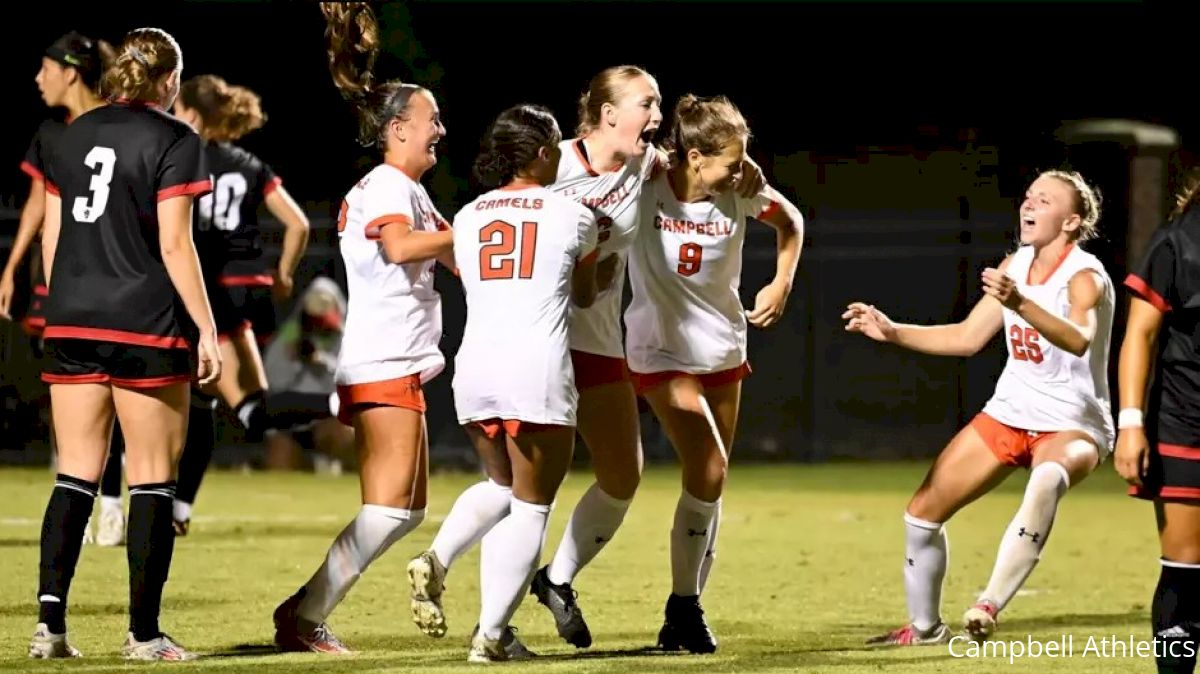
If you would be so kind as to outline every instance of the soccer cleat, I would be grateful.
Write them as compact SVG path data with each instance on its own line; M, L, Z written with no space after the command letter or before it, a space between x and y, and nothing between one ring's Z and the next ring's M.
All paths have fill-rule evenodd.
M173 519L173 528L176 537L184 537L188 535L190 524L190 518L183 520Z
M471 637L471 649L468 656L468 662L520 661L535 658L536 654L529 650L516 636L516 628L509 626L505 627L498 642L500 648L504 654L502 661L494 659L495 650L492 640L484 639L479 636L479 626L476 624Z
M28 654L30 658L40 659L63 658L80 658L82 653L68 643L66 633L60 634L51 633L45 623L38 623L30 643Z
M866 644L870 646L906 646L933 645L949 643L951 638L950 631L946 624L939 622L937 625L925 631L920 631L911 623L879 636L868 639Z
M684 649L694 654L706 654L715 652L717 648L717 640L706 623L703 610L700 604L698 596L682 596L672 593L668 598L665 610L665 620L658 636L658 646L667 651L675 651Z
M284 651L293 652L311 652L338 655L349 655L354 653L332 633L326 624L314 624L299 617L296 612L302 596L303 590L290 597L277 607L273 615L275 630L274 642Z
M989 638L994 631L998 622L996 618L999 610L995 604L988 600L981 600L965 612L963 618L965 631L974 639L978 641L983 641Z
M119 508L106 509L102 507L100 519L95 539L96 544L100 546L121 546L125 541L125 529L126 531L124 512Z
M407 571L410 587L410 607L412 619L422 632L428 636L438 638L442 637L448 632L441 600L446 570L432 550L426 550L410 561L407 567Z
M165 633L156 638L141 643L135 639L132 633L129 633L122 649L122 654L126 660L157 661L183 661L195 659L197 656L173 640L170 636Z
M577 594L569 583L555 585L548 579L548 567L543 567L535 573L530 586L530 594L535 596L539 602L549 609L555 621L558 634L568 643L578 648L588 648L592 643L592 635L576 602Z
M90 515L83 534L82 543L84 545L95 544L95 537L93 533L93 529L92 525L93 519Z

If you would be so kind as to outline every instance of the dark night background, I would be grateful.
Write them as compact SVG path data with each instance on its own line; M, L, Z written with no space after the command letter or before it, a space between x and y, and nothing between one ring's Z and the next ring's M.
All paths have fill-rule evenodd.
M745 386L739 453L790 459L924 455L934 452L986 401L1004 359L1000 341L971 361L915 355L842 334L839 313L851 299L872 300L898 321L957 321L980 296L977 272L1011 249L1017 199L1038 170L1070 163L1102 187L1108 208L1100 224L1106 238L1088 247L1108 261L1115 282L1124 279L1129 170L1127 149L1110 143L1067 147L1054 134L1064 121L1093 118L1128 118L1170 126L1179 132L1183 147L1166 157L1171 187L1192 157L1197 118L1186 101L1194 84L1193 42L1183 8L1135 2L1051 3L578 2L420 2L376 4L386 43L379 74L424 84L437 95L448 131L439 167L424 181L447 216L472 197L465 180L480 136L494 114L516 102L539 102L554 109L565 131L575 125L575 101L593 73L620 62L642 65L659 79L666 116L680 93L727 94L741 108L756 135L750 150L770 179L808 215L805 249L785 325L770 333L751 333L751 362L756 370ZM1 228L5 248L29 182L16 168L36 126L47 113L33 82L45 46L71 28L116 43L127 29L152 24L175 34L184 52L184 77L210 72L259 92L270 121L241 143L273 166L314 221L314 243L303 273L335 273L336 248L327 226L332 207L375 158L356 144L354 115L333 87L326 65L322 18L315 3L208 1L152 3L26 4L33 22L8 17L0 46L8 120L0 141L0 193L8 207ZM747 242L743 295L748 304L773 270L773 235L761 226ZM451 416L448 371L430 388L431 430L447 444L461 442ZM451 357L461 330L462 298L452 279L440 277L448 329L443 348ZM647 414L648 450L657 441Z

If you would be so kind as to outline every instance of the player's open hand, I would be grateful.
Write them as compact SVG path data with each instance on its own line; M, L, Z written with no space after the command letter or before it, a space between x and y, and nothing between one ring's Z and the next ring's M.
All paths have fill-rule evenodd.
M1149 445L1144 429L1139 427L1119 429L1114 456L1114 466L1120 476L1132 485L1141 486L1149 467L1150 452Z
M747 319L754 326L761 329L769 328L776 324L782 316L788 296L788 289L783 284L771 283L761 289L757 295L754 308L747 313Z
M895 340L896 328L893 322L882 312L871 305L859 302L854 302L849 305L846 312L842 313L842 318L848 321L844 329L849 332L858 332L874 340L882 342L891 342Z
M1017 311L1024 298L1017 288L1014 280L1007 274L997 269L989 267L983 271L981 277L984 292L1000 301L1003 306L1012 310Z

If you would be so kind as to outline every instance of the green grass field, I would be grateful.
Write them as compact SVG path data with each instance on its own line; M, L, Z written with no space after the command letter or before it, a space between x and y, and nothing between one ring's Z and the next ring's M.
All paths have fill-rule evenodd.
M906 614L902 584L903 508L926 465L896 464L734 466L726 494L718 559L703 602L721 646L714 656L698 656L652 652L669 586L668 533L678 492L678 472L670 467L652 467L619 535L575 584L596 644L579 653L556 638L550 616L530 598L512 621L527 645L544 656L539 662L512 665L525 672L1015 672L1154 672L1153 658L1114 658L1084 651L1089 638L1149 639L1148 606L1157 576L1157 544L1150 505L1127 498L1109 463L1067 497L1040 566L1002 617L998 639L1043 642L1074 636L1074 656L1057 658L953 657L945 646L870 651L861 645L866 637L901 624ZM441 641L423 637L409 619L404 567L411 556L429 544L441 518L473 475L438 475L432 480L430 513L424 525L375 563L329 620L336 633L359 654L343 659L273 652L270 615L275 605L309 577L334 536L359 507L354 477L216 472L207 479L190 536L179 540L164 603L163 627L185 645L207 656L195 662L164 666L183 671L256 672L441 672L466 670L466 641L478 613L478 550L472 551L450 572L446 603L451 632ZM126 629L127 573L124 549L85 547L72 590L69 618L73 643L86 654L82 661L49 663L28 661L24 653L35 622L39 524L52 477L48 470L0 469L0 670L114 672L148 666L122 662L117 654ZM944 594L944 616L953 626L988 578L999 536L1018 504L1026 473L1020 473L950 523L951 563ZM563 486L544 558L550 556L574 503L591 478L576 471Z

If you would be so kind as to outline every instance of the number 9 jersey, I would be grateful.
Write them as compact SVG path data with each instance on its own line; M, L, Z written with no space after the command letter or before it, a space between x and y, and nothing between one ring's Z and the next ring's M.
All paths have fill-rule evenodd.
M61 197L61 227L52 268L50 293L46 306L46 339L73 338L167 348L187 346L183 335L194 330L176 294L161 257L157 203L173 197L208 193L211 183L203 159L203 142L188 125L152 105L138 102L119 102L84 113L67 128L54 148L46 169L46 190Z
M453 386L458 419L462 424L495 418L547 425L576 426L577 394L568 346L568 318L572 275L578 261L596 253L598 227L590 209L538 185L518 184L486 193L461 209L454 219L454 255L466 296L467 318L463 339L456 358Z

